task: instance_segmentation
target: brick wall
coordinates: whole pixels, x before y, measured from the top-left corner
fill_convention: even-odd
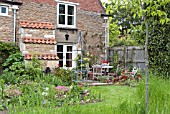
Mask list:
[[[8,14],[10,15],[6,16],[0,16],[0,41],[11,42],[13,42],[13,12],[10,6],[10,4],[9,6],[9,10]],[[8,4],[5,4],[0,2],[0,4],[7,5],[8,5]]]
[[[84,37],[85,41],[87,41],[86,48],[92,50],[97,53],[98,53],[97,49],[93,49],[97,47],[95,46],[101,45],[104,40],[102,37],[104,30],[104,28],[102,28],[103,20],[101,17],[101,12],[105,11],[102,8],[100,3],[96,0],[89,2],[88,0],[87,1],[81,0],[74,1],[70,0],[72,2],[79,2],[79,4],[77,7],[77,18],[76,22],[78,27],[74,30],[67,29],[63,30],[57,28],[57,6],[56,2],[53,1],[55,0],[23,0],[23,4],[20,6],[18,11],[17,12],[17,38],[20,43],[21,50],[27,51],[33,53],[33,52],[40,53],[38,52],[45,53],[52,51],[50,50],[55,50],[55,45],[39,44],[34,44],[30,43],[26,44],[22,42],[22,38],[26,36],[27,37],[33,37],[44,38],[46,34],[47,35],[54,35],[58,43],[62,42],[70,43],[77,42],[78,38],[78,31],[81,30],[83,34],[82,36]],[[11,12],[9,17],[0,17],[0,20],[7,20],[5,21],[0,21],[0,25],[4,25],[4,28],[0,26],[0,40],[4,40],[1,38],[13,38],[13,21],[12,12]],[[51,22],[53,26],[53,30],[43,29],[39,29],[21,28],[18,24],[20,20],[32,21],[41,22]],[[70,36],[70,37],[68,41],[65,40],[65,35],[67,32]]]
[[[101,19],[101,14],[96,12],[92,12],[88,11],[78,10],[77,19],[78,26],[79,30],[81,30],[83,32],[83,36],[85,40],[86,41],[87,41],[86,45],[84,45],[85,50],[89,50],[93,55],[98,56],[98,54],[100,54],[104,46],[103,45],[104,41],[105,41],[103,36],[104,32],[104,27],[103,29],[102,25],[104,21],[102,17]]]
[[[87,11],[96,12],[104,13],[105,10],[104,9],[102,5],[100,0],[63,0],[66,1],[72,2],[79,3],[79,9]]]
[[[35,24],[32,26],[33,25],[26,27],[19,25],[19,29],[18,33],[20,44],[20,49],[22,50],[23,54],[33,54],[31,55],[38,54],[56,54],[55,45],[57,44],[43,43],[41,41],[41,43],[29,41],[30,42],[23,41],[23,37],[24,38],[30,39],[28,38],[37,39],[46,39],[53,38],[55,39],[56,18],[57,13],[56,15],[57,9],[56,11],[56,6],[48,4],[43,3],[45,2],[40,3],[30,2],[26,1],[28,2],[23,2],[23,6],[22,4],[19,10],[19,14],[18,16],[20,21],[25,20],[26,23]],[[51,64],[50,67],[52,68],[57,67],[58,61],[56,60],[49,60],[51,59],[46,60],[47,58],[45,60],[41,60],[41,62],[44,64],[41,66],[45,67],[49,65],[47,64]],[[43,28],[39,27],[37,28],[34,26],[39,26],[38,23],[41,23],[41,25],[46,22],[51,23],[52,23],[52,29],[50,29],[42,27]],[[29,59],[26,57],[25,57],[25,58]],[[29,60],[26,61],[29,62]],[[42,59],[44,59],[43,57]]]
[[[19,10],[19,14],[18,16],[20,17],[17,17],[21,20],[35,21],[44,22],[52,22],[53,25],[56,25],[56,21],[57,23],[56,19],[57,11],[56,6],[51,5],[47,4],[40,3],[28,2],[24,2],[21,6]]]
[[[70,2],[79,3],[79,7],[82,11],[83,10],[89,11],[96,12],[104,13],[105,11],[100,0],[63,0],[61,1],[66,1]],[[17,1],[22,1],[24,5],[25,4],[33,2],[40,4],[47,4],[52,6],[56,6],[57,4],[58,3],[54,0],[14,0]]]
[[[21,37],[30,37],[39,38],[43,38],[47,37],[48,39],[48,37],[53,38],[55,38],[55,33],[52,32],[54,31],[47,29],[37,29],[23,28],[25,29],[21,29],[20,34]]]
[[[29,53],[34,54],[48,53],[49,53],[52,52],[50,53],[54,52],[55,46],[54,45],[40,44],[25,44],[25,51],[26,49]]]
[[[77,21],[77,29],[82,31],[84,33],[82,34],[87,34],[86,37],[87,41],[89,45],[92,44],[96,43],[96,41],[99,42],[100,38],[99,38],[103,33],[104,29],[102,27],[103,20],[100,15],[102,14],[97,12],[91,11],[87,11],[80,9],[82,8],[77,8],[77,18],[76,23]],[[52,22],[53,26],[53,28],[57,28],[57,6],[53,5],[45,4],[42,2],[41,4],[33,2],[23,2],[23,4],[20,8],[19,13],[19,18],[22,20],[37,21],[41,21],[46,22],[44,21],[51,22]],[[76,42],[78,38],[78,32],[74,30],[64,30],[56,29],[56,38],[58,42]],[[66,41],[65,38],[65,34],[68,33],[70,38],[69,41]],[[79,0],[80,4],[82,4],[82,2],[83,1]],[[100,6],[98,5],[97,5],[98,7]],[[79,7],[81,6],[76,6]]]

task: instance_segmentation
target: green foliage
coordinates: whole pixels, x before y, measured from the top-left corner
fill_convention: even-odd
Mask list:
[[[71,85],[72,81],[72,76],[71,78],[72,74],[72,71],[68,69],[64,69],[59,67],[56,69],[55,68],[54,74],[58,80],[59,78],[63,83],[60,85]]]
[[[46,83],[41,83],[31,82],[29,83],[28,83],[24,85],[20,85],[20,89],[22,93],[22,96],[19,96],[18,99],[19,99],[18,102],[12,102],[16,104],[16,105],[18,104],[20,106],[32,106],[30,107],[39,106],[47,106],[51,104],[52,106],[55,100],[56,102],[55,91],[54,86],[50,85]]]
[[[23,61],[23,58],[21,52],[17,52],[13,54],[12,54],[8,57],[3,65],[4,68],[8,68],[13,65],[14,62],[19,62]]]
[[[110,23],[109,29],[110,31],[110,37],[109,35],[110,46],[114,46],[129,45],[138,45],[138,43],[142,44],[140,43],[142,42],[137,42],[136,39],[140,40],[139,35],[139,33],[135,30],[132,29],[132,27],[135,27],[141,24],[142,20],[140,17],[136,16],[135,18],[133,17],[134,13],[130,11],[133,9],[133,6],[128,7],[130,6],[125,2],[127,2],[126,0],[122,0],[121,3],[116,0],[114,0],[109,3],[107,3],[105,4],[106,10],[107,13],[111,15],[110,19],[109,17]],[[126,38],[120,39],[117,37],[122,37],[123,36]],[[137,36],[136,34],[134,38],[134,33],[138,34]]]
[[[42,67],[42,66],[39,60],[34,57],[33,57],[32,61],[27,61],[26,65],[25,72],[29,77],[30,80],[37,80],[35,79],[41,80],[39,79],[43,76]]]
[[[107,82],[107,80],[111,79],[112,81],[113,77],[105,76],[99,76],[97,77],[96,78],[96,79],[98,82],[105,83]]]
[[[125,36],[125,38],[128,34],[131,40],[132,39],[136,41],[134,43],[133,41],[129,43],[124,39],[116,39],[112,40],[112,44],[117,46],[122,45],[132,45],[136,42],[141,45],[145,45],[144,44],[145,35],[146,31],[149,31],[149,35],[148,42],[149,40],[148,46],[149,60],[150,68],[153,68],[153,70],[157,69],[159,72],[164,74],[164,76],[169,76],[170,71],[169,70],[169,66],[170,66],[169,62],[170,57],[169,52],[170,48],[169,39],[169,28],[170,24],[169,23],[170,13],[170,9],[169,0],[162,1],[158,0],[159,1],[153,1],[147,0],[143,2],[144,1],[138,0],[114,0],[110,2],[112,3],[106,4],[107,12],[108,13],[110,12],[111,15],[113,15],[112,19],[117,19],[117,26],[121,25],[121,28],[129,28],[130,30],[126,32]],[[149,23],[149,30],[145,30],[145,23]],[[131,19],[132,21],[137,24],[133,24],[133,23],[129,25],[129,23],[125,24],[126,22],[130,22]],[[113,29],[117,27],[113,26],[113,28],[109,30],[115,30]],[[127,12],[130,12],[129,15],[126,15]],[[137,22],[136,19],[140,19]],[[127,17],[130,16],[129,18]]]
[[[109,45],[112,46],[114,45],[115,41],[119,36],[120,35],[119,26],[118,27],[117,23],[113,22],[111,24],[110,22],[109,29]],[[111,20],[111,19],[110,18],[110,20]]]
[[[112,47],[113,46],[137,46],[138,44],[136,41],[130,38],[127,38],[124,37],[120,38],[115,38],[113,41]]]
[[[5,59],[6,58],[10,55],[14,53],[19,52],[19,47],[17,46],[13,43],[0,42],[0,55],[3,56],[1,57]],[[5,61],[4,59],[3,61]]]
[[[130,35],[131,39],[135,40],[138,44],[139,45],[143,46],[145,42],[145,34],[146,34],[144,29],[145,29],[143,24],[135,26],[131,25],[131,29],[130,32],[131,34]]]
[[[24,75],[25,73],[25,66],[23,62],[22,56],[23,55],[19,52],[12,54],[8,57],[3,65],[4,69],[5,68],[3,72],[3,73],[0,78],[3,79],[4,79],[5,83],[14,83],[12,84],[17,83],[20,81],[20,77]]]
[[[44,74],[39,78],[39,82],[45,82],[51,85],[56,85],[54,86],[63,85],[64,82],[54,74]]]
[[[159,74],[163,74],[165,77],[169,77],[170,72],[169,68],[170,64],[170,52],[169,54],[170,46],[170,37],[169,39],[170,33],[169,34],[170,28],[170,23],[167,23],[163,25],[158,21],[160,20],[155,20],[155,22],[151,25],[150,26],[150,36],[148,48],[149,54],[150,67],[153,69],[153,72],[156,68],[159,72]],[[170,13],[169,8],[170,10],[170,5],[168,5],[164,8],[165,12],[169,15],[167,16],[170,17]]]
[[[19,52],[19,47],[14,44],[15,43],[10,43],[0,42],[0,69],[4,68],[2,66],[2,65],[6,60],[9,56],[9,55],[13,54],[17,52]]]
[[[113,54],[112,59],[111,66],[113,66],[113,69],[110,71],[116,73],[116,70],[119,63],[118,53],[115,51]]]
[[[5,109],[6,108],[5,101],[5,95],[4,91],[5,87],[5,81],[1,79],[0,82],[0,102],[1,100],[0,105],[0,111]]]

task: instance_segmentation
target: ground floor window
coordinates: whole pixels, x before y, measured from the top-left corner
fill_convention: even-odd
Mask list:
[[[73,57],[73,46],[71,45],[57,45],[57,54],[59,58],[59,66],[62,67],[72,67]]]

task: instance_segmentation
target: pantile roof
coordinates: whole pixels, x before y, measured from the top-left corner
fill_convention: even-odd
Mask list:
[[[35,57],[41,60],[57,60],[60,58],[56,55],[58,54],[35,54],[37,55],[31,54],[25,54],[24,57],[24,59],[29,60],[30,60],[34,57]]]
[[[25,43],[32,43],[45,44],[56,44],[57,43],[55,39],[56,38],[31,38],[25,37],[21,39],[23,40],[22,41]]]
[[[46,29],[52,29],[52,23],[50,22],[40,22],[32,21],[20,20],[19,23],[21,27],[26,28],[33,28]]]

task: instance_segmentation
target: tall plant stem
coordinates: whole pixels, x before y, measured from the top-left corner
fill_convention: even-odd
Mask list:
[[[145,100],[146,104],[146,114],[148,113],[149,105],[149,78],[148,73],[149,75],[148,70],[148,63],[149,65],[148,56],[148,44],[149,32],[148,23],[146,19],[145,20],[146,33],[145,46],[145,66],[146,70],[145,68],[146,82],[146,102]]]

